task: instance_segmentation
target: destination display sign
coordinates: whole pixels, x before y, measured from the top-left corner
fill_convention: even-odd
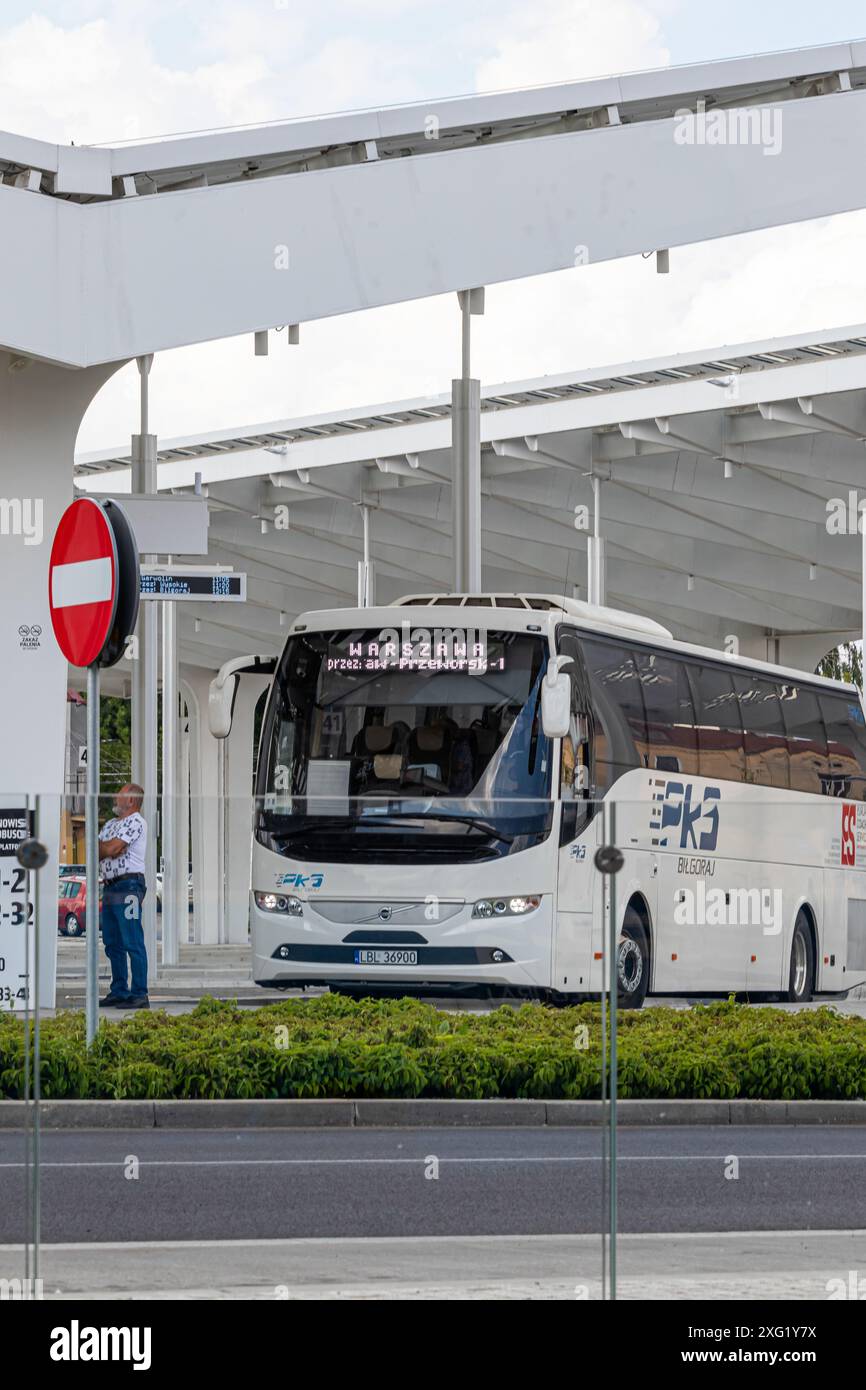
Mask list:
[[[242,602],[246,600],[246,574],[230,572],[220,573],[167,568],[150,570],[141,569],[141,600],[159,599],[177,601],[191,600],[206,601],[229,601]]]

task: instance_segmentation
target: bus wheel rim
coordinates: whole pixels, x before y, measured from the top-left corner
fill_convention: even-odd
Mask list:
[[[795,934],[794,947],[793,976],[793,993],[797,996],[802,995],[805,991],[807,968],[807,960],[805,940],[801,932]]]
[[[632,938],[621,938],[618,953],[617,973],[620,986],[622,991],[627,994],[634,994],[639,988],[643,971],[643,962],[641,953],[637,944]]]

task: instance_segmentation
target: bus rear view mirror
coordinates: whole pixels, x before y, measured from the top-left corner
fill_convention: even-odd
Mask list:
[[[565,656],[557,656],[550,662],[542,684],[542,726],[545,736],[549,738],[563,738],[569,733],[571,722],[571,683],[569,677],[562,668],[571,663],[572,658]]]
[[[226,739],[231,732],[234,701],[238,678],[234,672],[223,676],[222,671],[210,682],[208,702],[208,723],[211,734],[218,739]]]
[[[276,658],[268,655],[251,655],[232,658],[222,666],[210,684],[208,699],[208,723],[211,734],[218,739],[226,739],[231,732],[235,699],[241,674],[272,676],[276,668]]]

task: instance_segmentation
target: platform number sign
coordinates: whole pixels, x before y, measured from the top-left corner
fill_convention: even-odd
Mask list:
[[[32,928],[33,902],[28,900],[25,870],[17,863],[16,852],[19,843],[33,835],[32,814],[25,808],[0,808],[0,1011],[24,1010],[27,1003],[27,932]]]

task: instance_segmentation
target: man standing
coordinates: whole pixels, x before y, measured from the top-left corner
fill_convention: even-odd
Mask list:
[[[112,969],[110,991],[100,1002],[100,1006],[149,1010],[147,957],[142,922],[142,905],[146,891],[145,871],[147,836],[147,826],[140,812],[144,789],[133,783],[121,788],[115,800],[115,817],[106,823],[99,835],[100,872],[103,884],[102,905],[102,927],[103,945]],[[127,956],[131,973],[131,988],[128,979]]]

